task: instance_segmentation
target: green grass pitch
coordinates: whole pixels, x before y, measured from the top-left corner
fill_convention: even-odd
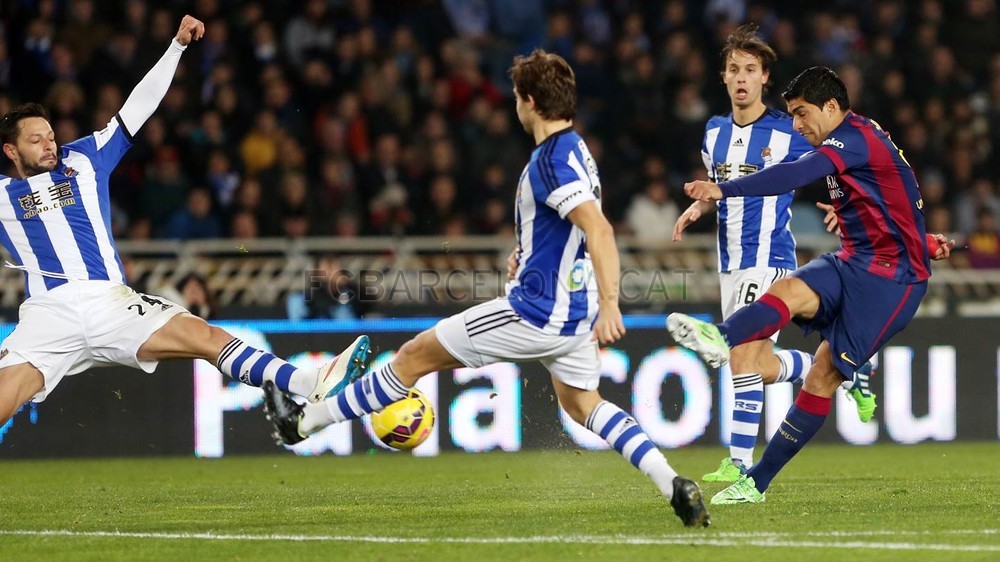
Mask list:
[[[0,462],[0,560],[307,560],[368,561],[671,560],[745,561],[750,560],[1000,560],[1000,446],[995,443],[857,447],[812,445],[805,450],[776,481],[763,505],[713,507],[710,530],[684,529],[649,481],[614,453],[561,450],[516,453],[448,454],[429,459],[385,452],[347,457],[298,458],[291,455],[206,460],[175,458]],[[694,478],[714,469],[725,450],[718,447],[665,451],[674,467]],[[723,486],[704,485],[707,497]]]

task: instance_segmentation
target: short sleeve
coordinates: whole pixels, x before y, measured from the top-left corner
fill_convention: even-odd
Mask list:
[[[833,163],[839,175],[847,170],[865,165],[869,159],[868,148],[862,135],[850,132],[840,128],[827,137],[817,151],[827,156]],[[839,134],[845,132],[850,134]]]
[[[64,149],[75,151],[86,155],[94,162],[95,168],[107,172],[114,168],[132,145],[132,137],[124,126],[119,116],[115,115],[105,128],[90,135],[64,145]]]
[[[548,206],[558,212],[559,216],[564,219],[575,208],[587,201],[597,201],[586,172],[582,174],[573,168],[568,161],[549,160],[540,163],[540,174],[544,188],[537,198],[541,200]]]

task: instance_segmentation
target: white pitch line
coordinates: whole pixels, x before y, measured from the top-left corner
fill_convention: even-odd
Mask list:
[[[795,548],[831,548],[850,549],[865,548],[878,550],[1000,552],[1000,544],[953,544],[894,542],[890,543],[857,541],[843,542],[833,542],[810,540],[801,541],[785,539],[778,540],[774,535],[749,533],[742,535],[731,533],[725,537],[679,534],[656,537],[599,536],[576,536],[480,537],[401,537],[314,535],[289,535],[271,534],[265,535],[193,533],[122,532],[116,531],[24,530],[0,530],[0,535],[49,537],[114,538],[177,540],[251,541],[342,542],[393,544],[597,544],[604,545],[676,545],[730,547]]]

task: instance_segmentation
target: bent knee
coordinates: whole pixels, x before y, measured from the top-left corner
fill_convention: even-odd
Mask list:
[[[426,340],[425,340],[427,332],[422,332],[415,337],[405,342],[399,349],[397,357],[400,358],[414,358],[419,357],[426,352],[428,345]]]
[[[813,289],[802,280],[794,277],[790,277],[776,281],[768,290],[768,293],[782,301],[788,309],[791,316],[803,316],[810,317],[818,310],[819,302],[819,297]]]

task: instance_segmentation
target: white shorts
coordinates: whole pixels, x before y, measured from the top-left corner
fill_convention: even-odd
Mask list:
[[[65,376],[77,374],[93,367],[122,365],[153,372],[159,362],[153,361],[140,361],[136,356],[139,349],[151,335],[173,317],[186,311],[183,307],[165,299],[141,294],[126,286],[109,281],[71,281],[45,293],[30,298],[19,307],[19,320],[13,332],[0,345],[0,368],[28,362],[44,374],[44,388],[31,399],[36,402],[43,401]]]
[[[756,301],[764,294],[774,282],[787,276],[792,270],[768,267],[764,268],[757,267],[720,273],[720,280],[723,320],[727,319],[736,311]],[[776,342],[778,338],[777,331],[770,339]]]
[[[598,344],[589,333],[571,336],[563,336],[550,334],[522,320],[512,308],[504,296],[473,307],[439,322],[435,328],[436,336],[444,348],[456,359],[467,367],[476,368],[499,362],[520,362],[532,360],[539,360],[556,379],[569,386],[585,390],[594,390],[598,387],[601,368]]]

